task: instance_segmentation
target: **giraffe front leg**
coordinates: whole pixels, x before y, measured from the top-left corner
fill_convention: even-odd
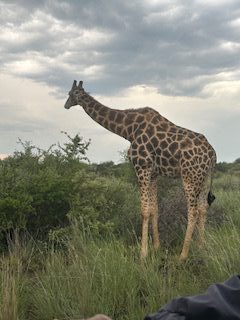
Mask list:
[[[184,177],[183,180],[183,185],[187,202],[187,210],[188,210],[187,214],[188,220],[187,224],[187,228],[184,241],[183,246],[180,257],[180,261],[183,261],[187,259],[189,251],[191,241],[193,232],[194,231],[198,216],[198,212],[197,201],[199,191],[198,189],[193,183],[189,182],[188,177]]]
[[[152,223],[153,239],[153,245],[155,250],[156,250],[160,247],[160,243],[158,227],[158,212],[156,212],[152,217]]]
[[[144,189],[146,188],[141,188],[141,204],[142,224],[142,229],[141,248],[141,253],[140,255],[141,259],[145,259],[148,253],[148,236],[149,222],[150,212],[148,194],[147,190]]]
[[[148,233],[149,217],[145,216],[143,216],[142,223],[142,231],[141,248],[141,253],[140,255],[141,259],[147,258],[146,257],[148,253]]]
[[[141,199],[141,204],[142,226],[142,230],[141,247],[141,251],[140,256],[142,260],[147,256],[148,252],[148,239],[149,221],[151,212],[150,203],[150,189],[151,173],[150,169],[146,169],[146,170],[141,169],[137,171],[137,174],[139,183]]]

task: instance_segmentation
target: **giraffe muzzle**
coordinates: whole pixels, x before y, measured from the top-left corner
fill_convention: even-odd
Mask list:
[[[72,107],[70,96],[65,103],[64,106],[65,109],[70,109],[71,105]]]

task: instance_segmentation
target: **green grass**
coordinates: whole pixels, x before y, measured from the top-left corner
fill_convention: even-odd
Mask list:
[[[234,274],[240,274],[240,257],[239,253],[240,239],[240,228],[238,227],[231,221],[226,225],[217,230],[209,232],[207,236],[207,259],[208,267],[211,273],[209,274],[215,279],[215,281],[227,278]]]
[[[63,253],[55,252],[50,253],[46,261],[45,268],[42,272],[36,274],[33,299],[34,307],[34,319],[72,319],[86,317],[98,313],[106,313],[114,319],[142,319],[147,313],[155,311],[171,299],[181,295],[192,295],[202,292],[212,283],[223,280],[230,276],[239,272],[239,260],[240,230],[235,227],[230,221],[220,229],[207,231],[207,245],[204,252],[200,252],[193,246],[191,256],[185,264],[178,263],[179,250],[168,251],[163,249],[155,254],[152,250],[144,264],[139,261],[139,246],[128,247],[121,242],[113,238],[109,241],[99,241],[78,237],[81,244],[74,245],[75,239],[71,239],[67,251]]]
[[[170,299],[178,295],[197,293],[201,288],[201,280],[194,271],[199,263],[198,261],[184,265],[178,263],[176,253],[160,252],[156,255],[152,252],[145,263],[141,264],[139,260],[139,251],[137,247],[131,248],[127,247],[122,243],[113,239],[111,243],[97,243],[93,240],[85,244],[84,251],[77,250],[73,247],[66,254],[53,253],[49,255],[44,272],[36,276],[36,286],[34,292],[35,319],[70,319],[87,316],[97,313],[105,313],[116,319],[142,319],[146,313],[156,310]],[[192,274],[190,282],[189,276],[190,272]]]
[[[29,309],[29,300],[31,284],[29,280],[29,270],[28,268],[31,262],[32,248],[26,244],[23,246],[21,245],[17,236],[16,235],[14,243],[9,243],[9,253],[1,256],[0,261],[0,320],[15,320],[26,319]]]
[[[189,260],[184,265],[178,262],[179,250],[168,251],[163,248],[157,254],[151,251],[144,264],[139,261],[139,250],[138,246],[131,247],[127,246],[122,242],[112,238],[111,242],[96,240],[78,236],[77,240],[82,242],[75,247],[76,238],[70,239],[66,250],[60,251],[50,250],[38,270],[35,262],[31,260],[26,263],[21,255],[24,248],[19,249],[20,255],[2,258],[1,271],[2,280],[1,285],[2,292],[1,299],[1,319],[47,319],[79,319],[101,312],[109,315],[114,319],[142,319],[146,313],[155,311],[175,296],[196,294],[204,291],[212,282],[221,281],[234,274],[239,273],[240,257],[239,258],[240,230],[229,222],[218,230],[210,230],[207,234],[207,244],[205,252],[200,252],[192,248]],[[34,264],[35,272],[30,274],[26,267],[29,262],[29,265]]]
[[[221,281],[240,271],[240,192],[235,178],[233,186],[228,184],[233,180],[223,177],[215,182],[215,193],[217,198],[211,210],[216,214],[221,213],[224,219],[218,223],[208,225],[206,235],[206,246],[203,251],[198,250],[195,243],[192,244],[189,258],[186,263],[179,263],[178,258],[181,247],[163,248],[156,253],[151,249],[149,255],[143,264],[139,259],[139,244],[131,245],[110,235],[106,240],[94,238],[89,233],[81,234],[77,225],[73,225],[69,234],[61,243],[61,247],[57,249],[52,246],[47,247],[40,247],[34,242],[20,242],[17,237],[9,248],[9,253],[4,255],[0,259],[0,320],[26,320],[81,319],[97,313],[104,313],[110,316],[115,320],[126,319],[133,320],[142,319],[148,313],[156,311],[163,305],[173,298],[182,295],[191,295],[203,292],[210,284]]]

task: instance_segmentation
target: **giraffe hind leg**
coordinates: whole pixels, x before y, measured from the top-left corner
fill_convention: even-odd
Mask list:
[[[184,261],[187,259],[189,251],[192,235],[194,231],[197,220],[197,207],[195,206],[190,206],[188,209],[188,219],[187,228],[186,232],[182,249],[180,257],[180,261]]]
[[[150,191],[149,195],[150,199],[150,213],[152,226],[153,244],[154,249],[156,250],[159,248],[160,244],[158,226],[158,209],[157,190],[157,178],[155,177],[153,177],[150,184]]]
[[[203,184],[201,191],[198,198],[198,214],[199,216],[198,223],[199,247],[202,248],[205,242],[204,238],[205,228],[206,219],[207,215],[207,211],[212,202],[214,201],[215,197],[212,193],[210,189],[211,187],[211,177],[209,174]]]
[[[138,175],[139,184],[140,188],[141,200],[141,204],[142,224],[142,229],[141,248],[141,252],[140,256],[142,260],[147,257],[148,251],[148,238],[149,224],[151,208],[150,207],[150,184],[151,174],[150,170],[142,170]]]
[[[188,212],[187,217],[188,215],[187,229],[185,235],[184,241],[180,257],[180,261],[183,261],[187,259],[189,251],[191,241],[198,217],[197,197],[199,193],[199,192],[198,188],[191,183],[186,179],[185,181],[183,178],[183,184],[185,192],[185,194],[187,202],[187,208]]]
[[[207,214],[207,210],[208,206],[207,202],[203,202],[198,204],[198,222],[197,226],[198,230],[198,242],[199,248],[202,248],[204,245],[205,241],[204,237],[205,231],[205,226]]]

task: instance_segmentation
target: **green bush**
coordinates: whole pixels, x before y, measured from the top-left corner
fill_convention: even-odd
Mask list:
[[[71,201],[71,208],[68,215],[70,219],[80,221],[84,230],[90,230],[92,234],[99,235],[105,235],[110,232],[120,236],[128,237],[128,232],[132,232],[139,223],[140,218],[139,213],[139,200],[138,193],[135,187],[128,183],[113,177],[102,177],[92,172],[88,172],[85,170],[80,170],[75,175],[73,179],[73,187]]]
[[[41,150],[30,143],[20,141],[23,150],[15,152],[13,156],[0,161],[0,221],[1,225],[0,230],[0,235],[3,239],[7,233],[11,232],[15,229],[26,229],[31,233],[37,235],[41,238],[47,236],[49,230],[62,227],[68,224],[67,214],[70,208],[69,200],[72,189],[71,178],[79,169],[87,165],[80,161],[86,158],[86,151],[90,142],[83,142],[81,137],[77,135],[73,138],[67,135],[70,142],[58,147],[51,146],[47,151]]]

